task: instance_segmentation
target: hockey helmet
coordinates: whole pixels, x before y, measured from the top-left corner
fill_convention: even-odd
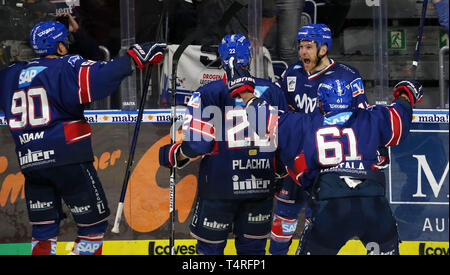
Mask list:
[[[327,25],[323,24],[308,24],[300,28],[300,29],[297,34],[297,40],[309,40],[314,41],[317,43],[318,49],[324,44],[328,44],[328,49],[330,49],[332,44],[332,35],[331,31]]]
[[[30,33],[30,42],[33,49],[37,55],[42,56],[48,55],[56,53],[57,47],[56,47],[58,42],[61,42],[67,45],[69,44],[67,37],[69,31],[63,24],[56,21],[45,21],[39,23],[34,26]]]
[[[222,40],[218,50],[224,67],[228,65],[228,60],[232,57],[236,57],[238,64],[245,66],[249,65],[249,60],[251,56],[251,49],[249,40],[245,36],[241,34],[233,34],[231,35],[226,35]]]
[[[340,79],[328,79],[319,85],[317,93],[318,93],[318,99],[322,104],[322,108],[325,112],[336,111],[341,111],[350,110],[352,106],[352,94],[350,85],[344,80]]]

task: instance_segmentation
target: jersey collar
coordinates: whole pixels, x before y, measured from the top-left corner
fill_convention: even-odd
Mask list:
[[[330,61],[331,61],[329,65],[320,71],[316,72],[313,74],[308,73],[305,69],[305,72],[308,78],[308,80],[311,80],[319,76],[328,71],[331,67],[335,65],[337,63],[332,59],[330,57]]]

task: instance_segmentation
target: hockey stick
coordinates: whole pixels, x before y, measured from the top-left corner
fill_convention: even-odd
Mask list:
[[[172,89],[172,104],[171,108],[172,124],[171,131],[172,143],[176,142],[176,129],[175,125],[176,121],[176,83],[178,63],[181,56],[187,47],[194,41],[200,38],[205,30],[202,28],[197,30],[186,37],[182,42],[174,53],[172,60],[172,81],[171,85]],[[170,200],[169,205],[170,216],[169,223],[169,246],[171,255],[175,255],[175,192],[176,178],[175,169],[173,166],[170,170],[169,189],[169,196]],[[221,34],[231,18],[235,13],[245,5],[238,0],[235,0],[229,8],[227,9],[219,22],[218,26]]]
[[[111,232],[116,233],[120,233],[119,227],[123,211],[123,205],[124,201],[131,172],[131,168],[133,164],[134,155],[139,133],[141,122],[143,114],[146,98],[151,77],[152,65],[148,65],[147,72],[145,77],[143,91],[139,107],[138,114],[133,137],[127,163],[120,199],[118,205],[114,223],[113,227]]]
[[[428,0],[424,0],[423,2],[422,9],[421,19],[419,27],[419,30],[416,43],[414,57],[412,64],[412,76],[414,80],[416,77],[416,73],[419,62],[421,45],[422,44],[423,32],[426,16],[427,8],[428,4]]]
[[[181,56],[184,51],[191,42],[194,41],[197,36],[197,32],[194,32],[184,40],[174,53],[172,61],[172,81],[171,85],[172,89],[171,123],[171,135],[172,143],[176,143],[176,130],[177,132],[176,123],[176,84],[178,63]],[[173,166],[170,170],[169,187],[169,212],[170,216],[169,221],[169,246],[171,255],[175,255],[175,192],[176,178],[175,169]]]

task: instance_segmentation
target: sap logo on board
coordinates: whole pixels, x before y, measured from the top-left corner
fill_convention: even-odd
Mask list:
[[[101,241],[88,241],[82,240],[78,243],[77,248],[78,252],[82,255],[84,254],[89,255],[94,253],[101,247],[103,242]]]

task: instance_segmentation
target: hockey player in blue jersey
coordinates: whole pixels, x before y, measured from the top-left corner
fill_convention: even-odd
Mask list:
[[[412,119],[412,106],[420,102],[423,95],[422,87],[417,81],[401,81],[395,86],[393,103],[388,106],[374,106],[367,109],[355,108],[352,103],[352,93],[349,85],[345,80],[329,79],[319,85],[318,92],[320,111],[307,114],[292,112],[283,113],[274,111],[266,101],[253,95],[250,90],[239,94],[247,106],[247,114],[256,113],[257,120],[249,119],[251,127],[261,136],[266,132],[279,149],[281,161],[285,164],[290,176],[296,183],[309,190],[312,210],[311,223],[304,229],[297,254],[336,254],[347,241],[353,237],[358,237],[367,248],[376,248],[368,253],[399,254],[399,239],[396,223],[385,195],[385,174],[375,167],[378,162],[377,154],[378,146],[396,146],[406,138]],[[248,79],[248,73],[244,73],[242,78]],[[259,124],[261,119],[267,122],[263,125]]]
[[[153,43],[145,43],[133,45],[125,56],[118,57],[108,62],[97,62],[84,59],[78,55],[67,55],[69,44],[67,39],[68,29],[62,24],[55,21],[47,21],[36,24],[30,34],[31,46],[40,58],[15,64],[0,72],[0,107],[4,112],[11,133],[16,145],[16,151],[21,170],[25,178],[25,196],[29,218],[32,228],[32,254],[55,255],[60,222],[64,217],[62,206],[62,199],[69,209],[78,227],[78,236],[75,241],[73,254],[97,255],[102,253],[103,236],[106,231],[110,212],[105,194],[93,165],[93,153],[91,143],[91,130],[83,115],[84,105],[108,96],[118,88],[122,80],[132,73],[133,68],[137,66],[141,69],[149,63],[159,63],[162,58],[165,44]]]
[[[302,27],[298,32],[297,37],[299,48],[299,61],[289,66],[282,75],[277,83],[284,91],[289,105],[292,109],[298,112],[307,113],[318,111],[317,100],[317,89],[319,84],[328,78],[342,79],[350,84],[353,97],[354,105],[360,108],[367,108],[368,104],[367,98],[365,94],[363,82],[358,70],[348,65],[336,61],[328,57],[328,52],[332,45],[332,34],[330,29],[324,24],[309,24]]]
[[[332,34],[330,29],[325,24],[309,24],[302,27],[298,32],[297,37],[299,48],[299,56],[300,60],[296,63],[289,66],[277,83],[283,90],[287,99],[290,109],[302,113],[319,112],[317,91],[319,84],[330,78],[342,79],[349,83],[352,93],[352,105],[361,108],[367,108],[369,104],[364,91],[364,87],[362,79],[358,71],[354,68],[350,66],[336,61],[328,57],[328,52],[332,45]],[[279,192],[275,195],[276,201],[269,252],[275,255],[279,254],[286,255],[297,227],[299,213],[306,205],[306,195],[290,177],[284,178]],[[306,215],[305,226],[309,221],[308,217],[310,214],[309,208],[306,208],[305,217]]]
[[[238,255],[264,255],[266,243],[270,233],[273,204],[273,193],[275,170],[275,153],[266,141],[261,139],[248,129],[244,102],[234,94],[230,97],[226,79],[209,83],[199,88],[192,96],[188,104],[183,128],[184,142],[160,147],[160,165],[168,167],[183,168],[193,157],[202,156],[198,178],[198,194],[190,230],[192,235],[197,241],[198,254],[215,255],[223,254],[230,233],[235,234],[235,245]],[[250,43],[242,34],[226,35],[219,46],[219,51],[229,84],[234,87],[236,94],[241,90],[250,89],[263,98],[280,109],[287,110],[287,104],[280,88],[273,83],[263,79],[255,78],[251,85],[243,85],[238,81],[234,81],[235,76],[230,68],[234,59],[238,68],[248,68],[250,61]]]

